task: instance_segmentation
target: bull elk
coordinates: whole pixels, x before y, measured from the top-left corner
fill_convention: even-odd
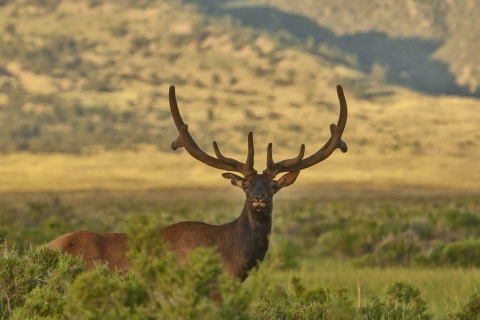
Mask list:
[[[347,120],[347,106],[342,87],[337,85],[337,92],[340,104],[340,113],[338,123],[330,126],[331,136],[324,146],[311,156],[304,158],[305,147],[302,143],[298,156],[294,158],[275,162],[272,157],[272,144],[268,144],[266,169],[260,175],[254,168],[254,146],[252,133],[248,133],[248,155],[245,163],[224,156],[214,140],[213,146],[216,157],[207,154],[199,147],[190,134],[187,125],[183,121],[178,108],[174,86],[171,86],[169,92],[170,107],[174,122],[180,136],[172,143],[173,151],[183,146],[192,157],[209,166],[230,172],[222,173],[223,177],[230,180],[233,185],[241,188],[246,193],[246,200],[240,216],[231,222],[220,225],[211,225],[206,223],[190,221],[179,222],[158,231],[159,236],[170,244],[169,248],[177,255],[180,260],[184,259],[189,251],[198,247],[216,247],[220,254],[224,270],[243,281],[247,276],[250,269],[263,260],[268,248],[272,222],[273,195],[281,189],[294,183],[301,170],[312,166],[328,158],[336,148],[347,151],[347,146],[341,139]],[[58,248],[62,251],[75,256],[82,255],[86,269],[95,268],[95,262],[107,262],[111,271],[118,269],[127,271],[129,267],[125,254],[127,250],[127,235],[123,233],[99,233],[84,231],[76,231],[56,238],[47,245],[51,248]],[[274,178],[280,173],[287,173],[277,180]],[[240,173],[242,176],[237,175],[232,172]]]

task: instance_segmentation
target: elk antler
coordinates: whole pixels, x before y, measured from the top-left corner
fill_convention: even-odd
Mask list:
[[[172,143],[171,148],[174,150],[183,146],[191,156],[203,163],[218,169],[229,171],[238,172],[246,176],[257,172],[253,167],[254,163],[254,155],[253,134],[251,131],[248,135],[248,154],[246,163],[242,163],[234,159],[228,158],[222,155],[219,149],[216,141],[213,141],[213,147],[217,158],[212,157],[200,149],[188,131],[188,125],[184,123],[179,111],[175,93],[175,87],[170,85],[169,94],[169,98],[171,113],[179,134],[176,140]]]
[[[296,158],[285,160],[275,163],[272,158],[272,144],[270,143],[267,150],[267,168],[263,171],[273,179],[279,172],[288,172],[299,171],[314,165],[324,160],[330,156],[336,148],[340,148],[345,153],[348,149],[346,143],[341,138],[346,125],[347,115],[347,105],[342,86],[338,85],[337,88],[337,93],[340,105],[340,113],[337,125],[333,124],[330,125],[331,136],[324,146],[315,153],[307,158],[303,159],[305,147],[302,143],[300,153]]]

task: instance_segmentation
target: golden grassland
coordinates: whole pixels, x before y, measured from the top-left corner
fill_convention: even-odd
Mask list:
[[[349,117],[343,138],[350,148],[346,155],[337,150],[328,160],[303,171],[297,184],[306,187],[314,185],[336,185],[346,188],[359,188],[389,189],[401,186],[443,188],[477,191],[480,184],[480,151],[478,127],[480,120],[480,102],[470,98],[442,97],[431,97],[410,93],[401,98],[399,93],[392,98],[370,101],[349,99]],[[142,190],[155,188],[190,187],[217,187],[225,184],[218,171],[196,161],[184,151],[162,151],[152,146],[140,146],[136,151],[99,151],[80,155],[15,153],[0,156],[1,192],[21,191],[51,191],[101,189],[124,190]],[[327,138],[328,122],[336,122],[336,111],[316,110],[319,120],[312,116],[302,119],[301,133],[290,135],[274,124],[267,121],[254,120],[261,133],[255,136],[257,170],[263,170],[266,154],[265,148],[268,142],[262,134],[279,136],[288,141],[288,147],[274,149],[274,160],[295,157],[301,143],[306,143],[307,155],[321,146]],[[220,148],[227,146],[226,155],[242,160],[246,157],[246,132],[242,139],[225,141],[228,129],[222,129]],[[198,136],[202,127],[208,127],[210,123],[195,123],[189,127],[193,136]],[[229,116],[220,123],[215,122],[211,125],[227,127],[236,121]],[[294,110],[283,109],[283,116],[287,119],[296,117]],[[219,140],[215,134],[204,135],[204,140]],[[176,136],[172,136],[172,140],[159,142],[167,148]],[[213,155],[212,147],[205,144],[205,150]],[[187,118],[191,111],[186,109]]]

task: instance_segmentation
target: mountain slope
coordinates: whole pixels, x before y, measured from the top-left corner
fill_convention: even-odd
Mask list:
[[[388,84],[387,68],[373,62],[370,70],[364,70],[354,55],[345,53],[335,45],[305,41],[285,31],[272,32],[242,26],[229,16],[204,14],[194,5],[173,1],[26,1],[4,2],[0,12],[0,141],[0,173],[3,191],[99,188],[149,188],[185,185],[196,186],[225,184],[209,168],[180,151],[170,151],[170,143],[178,136],[170,115],[167,92],[171,84],[176,86],[180,109],[194,138],[202,148],[213,155],[212,141],[216,140],[225,155],[242,160],[246,155],[246,138],[249,131],[254,131],[257,170],[263,170],[268,142],[273,142],[275,160],[290,158],[297,154],[301,144],[305,142],[307,156],[321,147],[329,137],[329,124],[337,121],[339,108],[334,85],[343,84],[349,108],[349,116],[344,138],[349,146],[349,153],[336,152],[327,161],[302,173],[301,179],[310,185],[322,182],[356,186],[365,184],[377,186],[418,185],[471,188],[480,182],[478,125],[480,118],[478,99],[467,97],[447,97],[427,95]],[[349,36],[339,37],[325,29],[323,34],[345,43]],[[362,43],[362,37],[350,39]]]
[[[209,8],[211,12],[226,12],[241,20],[248,25],[283,28],[304,39],[311,37],[317,41],[338,45],[341,49],[357,56],[364,70],[369,71],[372,66],[372,59],[389,69],[390,81],[408,86],[417,90],[438,94],[454,94],[480,96],[480,80],[479,71],[480,59],[478,53],[480,24],[476,18],[480,13],[480,4],[474,0],[450,1],[439,0],[426,2],[419,0],[387,1],[380,0],[368,1],[302,1],[301,6],[295,2],[283,0],[237,1],[192,0]],[[252,12],[262,12],[264,17],[252,20]],[[300,19],[304,20],[300,27],[298,23]]]

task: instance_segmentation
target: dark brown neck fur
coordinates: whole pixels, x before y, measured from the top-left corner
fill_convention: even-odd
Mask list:
[[[263,261],[268,248],[272,222],[271,217],[272,211],[271,209],[266,212],[249,212],[247,202],[246,202],[241,214],[239,217],[230,223],[224,225],[228,234],[228,242],[224,248],[226,252],[221,252],[222,255],[231,253],[232,263],[228,263],[236,269],[233,273],[242,280],[246,278],[250,270],[257,265],[258,261]]]

